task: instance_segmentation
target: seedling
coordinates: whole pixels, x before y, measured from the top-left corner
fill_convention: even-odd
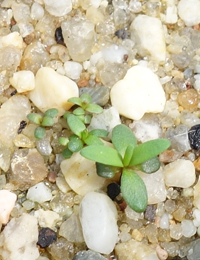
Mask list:
[[[148,173],[156,171],[159,167],[159,161],[157,157],[160,153],[167,149],[170,145],[170,141],[166,139],[161,139],[153,140],[137,145],[137,141],[133,133],[130,128],[125,125],[122,124],[115,126],[112,132],[112,141],[114,148],[102,145],[97,144],[84,147],[80,152],[82,156],[97,163],[97,174],[103,177],[112,178],[115,172],[118,167],[122,168],[121,183],[121,190],[123,197],[127,203],[134,211],[138,212],[142,212],[146,209],[148,200],[146,187],[143,181],[140,177],[133,169],[140,169]]]

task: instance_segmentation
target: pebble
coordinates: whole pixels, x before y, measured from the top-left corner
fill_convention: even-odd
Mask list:
[[[80,219],[83,231],[84,240],[88,248],[97,252],[105,254],[108,254],[112,252],[114,248],[118,238],[117,214],[117,210],[114,203],[112,201],[108,196],[102,193],[94,192],[88,192],[85,196],[81,202],[80,207]]]
[[[196,177],[195,172],[195,168],[192,162],[188,160],[180,159],[179,159],[175,161],[171,163],[170,163],[164,167],[164,171],[165,184],[169,187],[176,187],[187,188],[194,184]]]
[[[20,36],[19,32],[12,32],[7,35],[3,36],[0,37],[0,48],[10,46],[8,45],[13,45],[15,47],[19,49],[23,49],[23,39],[21,35]]]
[[[200,239],[197,239],[191,243],[190,248],[188,251],[187,255],[187,259],[190,260],[197,260],[199,259],[200,251]]]
[[[28,189],[27,195],[27,199],[37,202],[41,204],[52,199],[51,189],[44,184],[44,182],[41,182],[37,184]]]
[[[60,220],[60,218],[59,214],[51,210],[47,210],[39,209],[34,212],[34,215],[37,219],[40,227],[44,227],[55,228],[56,223]]]
[[[200,150],[200,124],[196,124],[198,125],[194,125],[189,129],[188,134],[188,136],[191,148],[196,150]]]
[[[200,180],[199,178],[195,186],[194,187],[194,201],[193,202],[194,206],[200,210]]]
[[[122,63],[124,60],[124,55],[127,55],[128,53],[126,49],[124,47],[112,44],[108,47],[102,50],[101,53],[103,58],[106,62],[117,63]],[[98,55],[97,52],[96,55]]]
[[[73,80],[78,80],[80,78],[80,74],[81,74],[83,68],[81,64],[77,62],[71,61],[67,61],[64,63],[64,67],[66,75],[66,76]]]
[[[155,205],[147,205],[147,207],[144,213],[144,218],[149,221],[152,222],[156,221],[155,220],[156,213],[156,209]]]
[[[165,40],[163,28],[161,21],[158,18],[152,17],[145,15],[138,15],[134,20],[131,25],[131,30],[132,28],[131,34],[134,36],[132,37],[136,36],[136,41],[138,45],[138,51],[141,56],[145,56],[150,54],[151,58],[159,63],[160,62],[165,62],[166,52]]]
[[[60,116],[64,114],[66,110],[70,109],[73,104],[66,101],[72,97],[78,97],[78,88],[75,82],[65,76],[61,75],[52,69],[47,67],[41,67],[38,71],[35,77],[35,89],[29,92],[29,97],[34,104],[44,113],[47,109],[54,108],[58,108]]]
[[[183,20],[187,27],[188,26],[192,26],[196,25],[200,23],[200,14],[199,12],[200,8],[200,4],[199,0],[181,0],[178,4],[178,14],[182,20]]]
[[[92,103],[95,103],[101,106],[105,106],[108,103],[109,99],[109,92],[110,92],[108,87],[102,86],[96,86],[92,88],[88,87],[83,87],[79,88],[79,91],[80,95],[84,93],[89,93],[92,99]]]
[[[37,219],[33,216],[26,213],[24,213],[18,218],[12,218],[10,222],[6,225],[3,231],[1,232],[0,237],[0,254],[2,258],[2,260],[14,259],[27,260],[27,259],[32,260],[36,260],[39,256],[39,252],[37,247],[36,244],[38,240],[38,232]]]
[[[196,231],[196,227],[194,225],[192,220],[183,219],[181,223],[182,231],[183,236],[190,238],[191,237],[194,235],[195,235]]]
[[[86,250],[88,251],[81,251],[76,254],[72,260],[106,260],[108,259],[104,257],[100,254],[91,250]]]
[[[17,199],[17,198],[16,194],[11,192],[7,190],[0,190],[0,222],[5,225],[9,220],[10,214],[12,210],[14,207],[15,203]]]
[[[166,250],[162,249],[158,244],[156,247],[156,251],[157,255],[160,260],[166,260],[168,258],[168,254]]]
[[[185,109],[189,111],[193,111],[197,110],[199,101],[199,96],[197,90],[193,89],[189,89],[185,91],[178,94],[177,100],[180,105]]]
[[[114,182],[112,183],[110,183],[107,187],[107,193],[109,197],[113,200],[120,194],[120,188],[119,184],[118,184]]]
[[[55,241],[56,241],[57,237],[56,232],[53,230],[47,227],[48,228],[42,228],[39,232],[38,240],[37,244],[42,248],[46,248],[47,247]]]
[[[12,77],[9,80],[11,85],[16,89],[18,93],[21,93],[33,90],[35,87],[35,79],[34,75],[32,71],[27,71],[23,70],[25,71],[19,71],[14,73]]]
[[[118,110],[119,114],[131,119],[136,120],[140,120],[145,113],[154,113],[163,112],[166,100],[164,91],[157,75],[155,74],[148,68],[137,65],[129,69],[126,74],[124,78],[116,83],[112,88],[110,94],[111,101],[112,105]]]
[[[179,240],[181,238],[183,234],[182,233],[182,227],[180,223],[175,224],[171,225],[170,226],[170,236],[172,239]]]
[[[0,155],[1,153],[0,160],[0,168],[5,172],[7,172],[9,170],[10,166],[11,150],[9,149],[0,141]]]
[[[31,17],[33,20],[37,20],[41,19],[44,15],[44,8],[39,3],[35,2],[34,2],[31,7]]]
[[[63,16],[69,13],[72,9],[72,1],[70,0],[61,0],[57,1],[51,0],[44,0],[45,8],[51,15],[58,17]]]
[[[160,219],[160,228],[165,229],[169,229],[170,225],[169,227],[169,215],[166,213],[164,213]]]

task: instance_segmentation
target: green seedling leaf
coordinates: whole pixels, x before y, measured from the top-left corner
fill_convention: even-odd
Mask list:
[[[70,140],[68,144],[68,149],[72,152],[77,152],[81,150],[83,148],[83,144],[82,140],[81,140],[78,138],[74,138]]]
[[[85,130],[86,128],[83,122],[76,116],[72,114],[69,114],[67,117],[67,122],[69,127],[73,133],[80,137],[81,137],[81,132]]]
[[[95,130],[91,130],[89,133],[90,135],[94,135],[100,137],[107,137],[109,133],[109,132],[103,129],[93,129]]]
[[[69,99],[68,98],[68,102],[73,103],[79,106],[83,105],[82,104],[82,100],[78,97],[73,97]]]
[[[60,137],[58,140],[59,143],[64,146],[68,146],[67,145],[69,141],[69,139],[65,137]]]
[[[158,139],[154,140],[148,141],[139,145],[134,149],[133,153],[129,166],[140,164],[158,155],[162,152],[169,148],[171,144],[169,140],[165,139]]]
[[[123,161],[125,167],[128,166],[132,157],[133,152],[134,148],[132,145],[128,145],[127,149],[126,149]]]
[[[79,116],[86,114],[85,113],[84,109],[81,108],[81,107],[77,107],[79,108],[76,108],[73,112],[74,115]]]
[[[103,145],[103,143],[97,136],[89,134],[87,138],[84,139],[85,144],[90,145]]]
[[[27,118],[32,122],[36,124],[40,125],[42,121],[42,116],[36,113],[31,113],[27,115]]]
[[[91,113],[95,113],[98,114],[103,112],[103,108],[96,104],[91,104],[87,105],[88,106],[84,109],[87,111]]]
[[[57,116],[59,111],[57,110],[59,109],[53,108],[49,109],[44,113],[44,116],[47,116],[52,118]]]
[[[42,127],[37,127],[34,132],[34,134],[35,138],[40,139],[41,139],[45,136],[46,132],[44,128]]]
[[[125,152],[127,148],[129,145],[133,146],[133,149],[136,145],[137,144],[137,140],[134,135],[131,129],[127,126],[123,124],[121,124],[114,127],[112,133],[112,142],[115,147],[120,154],[121,154],[122,158],[124,158]]]
[[[65,159],[67,159],[71,158],[71,157],[73,153],[74,152],[72,152],[67,148],[63,150],[62,154]]]
[[[67,119],[67,117],[71,114],[68,110],[63,116],[66,121]]]
[[[89,104],[93,101],[92,100],[91,96],[87,93],[83,93],[80,97],[80,98],[82,102],[82,106],[84,102],[84,104]]]
[[[143,181],[134,171],[127,169],[123,169],[121,180],[121,190],[123,197],[127,203],[130,207],[132,209],[137,212],[142,212],[146,209],[148,200],[146,187]]]
[[[91,115],[85,115],[84,118],[83,122],[86,124],[90,124],[92,117]]]
[[[106,178],[113,178],[115,175],[119,170],[119,168],[114,166],[111,166],[99,163],[96,163],[97,174],[101,177]]]
[[[83,148],[80,152],[82,156],[90,160],[100,163],[113,166],[122,167],[123,167],[123,165],[121,157],[119,153],[114,149],[110,147],[101,145],[93,145]]]
[[[154,157],[148,160],[141,164],[141,170],[145,172],[146,173],[152,173],[157,171],[160,167],[160,162],[157,156],[155,157]]]
[[[43,126],[51,126],[55,123],[54,122],[53,118],[48,116],[44,116],[41,124]]]

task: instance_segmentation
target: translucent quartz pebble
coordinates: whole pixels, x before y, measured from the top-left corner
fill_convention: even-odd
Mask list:
[[[196,232],[196,227],[194,225],[192,220],[188,220],[184,219],[181,223],[182,230],[183,236],[188,237],[192,237]]]
[[[115,205],[111,199],[106,195],[102,193],[94,192],[88,192],[85,196],[81,202],[79,214],[80,214],[80,219],[83,231],[84,240],[89,249],[93,250],[100,253],[107,254],[111,253],[113,250],[118,238],[117,214],[117,210]]]
[[[200,252],[200,239],[198,239],[194,241],[190,244],[190,249],[188,250],[187,259],[190,260],[197,260],[199,258]]]
[[[32,102],[43,112],[44,112],[48,109],[53,108],[57,108],[59,111],[59,115],[64,115],[65,111],[72,107],[72,103],[67,102],[68,99],[72,97],[77,97],[78,95],[78,88],[75,82],[68,78],[69,77],[63,76],[61,75],[52,69],[47,67],[44,67],[39,69],[36,75],[35,80],[35,89],[29,92],[29,96]]]
[[[160,228],[165,229],[169,229],[169,215],[166,213],[164,213],[160,219]]]
[[[40,204],[46,201],[50,201],[52,198],[52,196],[50,188],[45,185],[44,182],[41,182],[35,185],[30,188],[29,189],[27,193],[27,199],[40,203]]]
[[[126,49],[124,47],[113,44],[111,45],[110,46],[106,48],[101,51],[103,59],[108,62],[115,63],[115,62],[118,63],[122,63],[124,60],[124,55],[127,55],[128,53]]]
[[[194,89],[189,89],[185,91],[180,93],[177,98],[178,103],[184,108],[188,110],[189,111],[195,111],[197,109],[199,101],[199,97],[198,92]]]
[[[145,15],[138,15],[133,21],[131,25],[132,32],[131,30],[132,36],[136,36],[136,41],[138,45],[138,51],[141,56],[149,55],[150,52],[150,57],[158,62],[160,62],[165,61],[166,53],[165,39],[164,34],[163,27],[161,22],[158,18],[152,17]]]
[[[187,111],[182,111],[180,115],[180,117],[181,123],[189,127],[191,127],[195,125],[200,124],[200,120],[194,113]]]
[[[57,1],[51,0],[44,0],[45,8],[51,15],[56,16],[58,17],[63,16],[69,13],[72,9],[72,1],[70,0],[61,0]]]
[[[33,216],[29,214],[24,213],[18,218],[12,218],[10,222],[6,225],[0,236],[0,254],[2,258],[2,260],[15,259],[25,260],[29,259],[30,260],[34,260],[38,259],[39,255],[39,252],[36,244],[38,240],[38,232],[37,219]]]
[[[164,175],[166,187],[167,186],[187,188],[194,184],[196,177],[195,172],[195,168],[192,162],[188,160],[180,159],[178,159],[178,160],[171,163],[170,163],[164,167]]]
[[[37,140],[36,145],[38,150],[41,155],[45,156],[49,156],[51,154],[52,150],[52,149],[49,138],[42,138],[44,139]]]
[[[71,61],[67,61],[64,63],[64,67],[66,75],[66,76],[74,80],[76,80],[80,78],[80,73],[81,75],[82,69],[83,69],[81,64],[77,62]]]
[[[0,48],[0,71],[7,70],[11,72],[15,72],[20,64],[20,63],[22,56],[20,49],[14,46],[10,45],[2,48]]]
[[[163,112],[166,100],[164,91],[157,75],[155,74],[148,68],[137,65],[138,66],[134,66],[128,70],[123,80],[118,81],[112,88],[110,94],[111,102],[114,107],[118,110],[119,114],[134,120],[138,120],[142,118],[145,113],[154,113]]]
[[[186,26],[191,26],[199,24],[200,20],[200,14],[199,12],[200,8],[200,4],[199,0],[181,0],[178,4],[178,14],[183,21],[185,22]]]
[[[15,203],[17,199],[17,198],[16,194],[11,192],[7,190],[0,190],[0,222],[5,225],[9,221],[9,217],[11,212],[14,207]]]
[[[179,240],[182,236],[182,228],[180,223],[176,223],[178,224],[170,225],[170,236],[172,239]]]
[[[22,71],[15,72],[11,78],[9,80],[11,85],[16,89],[18,93],[21,93],[32,90],[35,88],[35,79],[34,75],[32,71]]]
[[[1,153],[0,160],[0,168],[5,172],[7,172],[10,167],[10,160],[11,154],[11,150],[8,148],[0,141],[0,155]]]
[[[44,15],[44,8],[38,3],[34,2],[31,7],[31,17],[33,20],[37,20],[41,19]]]
[[[200,210],[200,178],[194,187],[194,203],[193,201],[194,206]]]
[[[81,251],[76,254],[72,260],[105,260],[108,259],[104,257],[100,254],[91,250],[86,250],[88,251]]]
[[[55,212],[51,210],[47,210],[39,209],[34,212],[34,215],[37,219],[40,226],[40,227],[44,227],[55,228],[56,222],[58,222],[60,219],[59,214],[58,214]]]
[[[170,6],[167,6],[166,11],[166,15],[165,22],[168,23],[172,24],[176,23],[178,19],[177,12],[177,7],[174,5]]]
[[[0,38],[0,48],[3,47],[5,47],[9,45],[12,45],[17,48],[22,49],[23,47],[23,39],[21,35],[20,36],[19,32],[14,32],[10,33],[1,37]]]
[[[92,101],[94,103],[99,104],[97,105],[103,106],[107,104],[109,99],[109,88],[104,86],[95,86],[97,87],[89,88],[90,87],[79,88],[79,91],[80,95],[84,93],[87,93],[91,95]]]

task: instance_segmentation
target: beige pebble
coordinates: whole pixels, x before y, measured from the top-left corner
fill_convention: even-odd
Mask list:
[[[164,260],[168,258],[168,254],[166,250],[162,249],[159,245],[157,245],[156,250],[157,255],[160,260]]]
[[[7,223],[9,220],[10,214],[12,210],[13,209],[17,198],[16,194],[11,192],[7,190],[0,190],[0,222],[3,224],[7,224]]]

